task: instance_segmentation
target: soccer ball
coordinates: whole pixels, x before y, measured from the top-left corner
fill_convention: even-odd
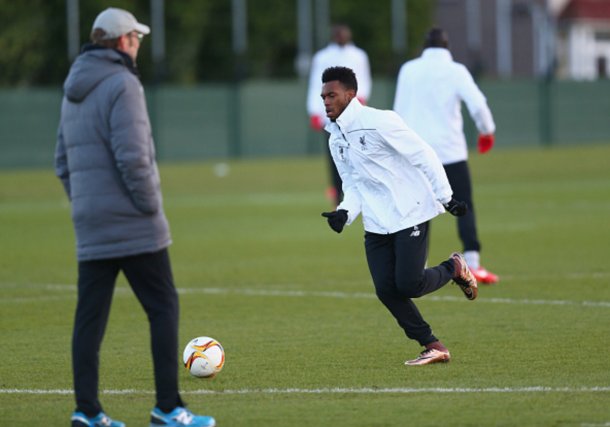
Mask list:
[[[224,351],[219,342],[209,337],[202,336],[191,340],[184,349],[183,358],[184,364],[189,373],[198,378],[209,378],[215,376],[223,367],[225,359]]]

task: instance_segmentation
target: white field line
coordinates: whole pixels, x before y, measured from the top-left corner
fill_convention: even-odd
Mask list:
[[[178,288],[178,293],[183,294],[199,293],[210,294],[241,294],[257,296],[278,296],[301,297],[324,297],[348,299],[353,298],[377,299],[376,295],[371,293],[359,293],[300,291],[257,290],[239,289],[234,290],[221,288]],[[495,298],[478,298],[477,301],[484,303],[523,304],[548,305],[598,306],[610,307],[610,302],[595,302],[585,301],[581,302],[566,300],[541,300],[519,299]],[[470,302],[463,297],[453,296],[425,296],[420,300],[429,301],[462,302]]]
[[[389,394],[442,393],[454,394],[467,393],[539,393],[552,392],[585,393],[610,392],[610,387],[549,387],[535,386],[514,388],[505,387],[501,388],[496,387],[486,388],[330,388],[308,389],[293,388],[283,389],[252,389],[230,390],[201,390],[182,391],[183,394],[351,394]],[[0,389],[0,394],[33,394],[37,395],[52,394],[67,395],[74,394],[73,390],[67,389],[44,390],[36,389]],[[114,395],[147,394],[155,394],[155,391],[149,390],[123,389],[125,390],[102,390],[101,394]]]
[[[223,207],[256,206],[308,204],[319,202],[324,196],[317,192],[305,192],[301,193],[260,193],[236,195],[208,195],[204,197],[187,195],[183,196],[172,196],[164,197],[165,207],[201,207],[208,208]],[[47,211],[68,210],[70,207],[70,202],[65,196],[54,200],[37,200],[15,201],[6,201],[0,204],[0,212],[13,213],[27,211]]]
[[[377,299],[376,295],[372,293],[321,292],[317,291],[291,291],[269,290],[216,288],[176,288],[179,294],[188,294],[239,295],[285,297],[337,298],[342,299]],[[528,299],[490,298],[481,297],[476,300],[480,303],[505,304],[571,306],[600,307],[610,307],[610,302],[600,301],[582,301],[560,300]],[[30,284],[23,287],[39,288],[47,290],[64,291],[70,291],[70,294],[48,296],[9,298],[0,298],[0,303],[38,302],[55,300],[63,298],[76,298],[76,285],[34,285]],[[463,297],[455,296],[426,296],[420,299],[426,301],[457,302],[470,302]],[[116,287],[115,296],[122,296],[133,295],[131,289],[126,287]],[[19,287],[15,285],[10,287]]]
[[[594,273],[571,273],[563,275],[545,274],[511,275],[501,275],[501,281],[533,280],[543,279],[568,280],[598,279],[610,279],[610,272],[598,272]]]

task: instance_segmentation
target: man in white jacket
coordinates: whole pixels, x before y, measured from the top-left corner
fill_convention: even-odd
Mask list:
[[[467,162],[468,154],[461,112],[461,101],[465,102],[479,132],[478,149],[479,153],[485,153],[492,148],[494,141],[495,124],[485,99],[466,67],[452,60],[447,34],[439,28],[433,28],[426,34],[425,49],[421,57],[404,64],[399,72],[394,105],[394,110],[402,117],[406,124],[420,136],[435,150],[443,165],[456,198],[467,203],[469,210],[467,214],[457,219],[459,235],[463,245],[464,256],[475,277],[480,282],[490,284],[498,281],[498,277],[481,266],[479,253],[481,248],[477,233],[469,169]]]
[[[416,360],[406,361],[406,365],[420,365],[450,361],[450,354],[446,347],[434,336],[430,327],[423,319],[412,299],[421,297],[439,289],[453,279],[470,301],[477,297],[477,284],[461,254],[453,253],[450,259],[433,268],[425,268],[428,240],[427,235],[428,221],[447,210],[454,215],[464,215],[467,210],[466,204],[452,199],[452,191],[440,161],[432,149],[408,127],[395,112],[379,110],[363,106],[356,97],[358,85],[355,75],[351,69],[344,67],[330,67],[322,75],[322,97],[329,122],[325,129],[330,133],[329,146],[331,154],[343,181],[344,199],[335,211],[323,213],[332,229],[339,233],[362,212],[365,231],[365,246],[368,263],[378,297],[396,319],[409,338],[418,341],[425,349]]]
[[[350,28],[344,24],[335,24],[332,29],[332,42],[313,56],[310,72],[307,99],[307,109],[312,129],[318,132],[322,131],[327,121],[323,105],[320,101],[320,94],[322,86],[321,77],[325,69],[334,66],[344,66],[350,68],[355,72],[360,86],[358,98],[365,105],[370,97],[372,83],[369,59],[365,51],[354,45]],[[330,198],[338,205],[341,201],[342,184],[337,171],[330,157],[329,162],[332,184],[328,192]]]

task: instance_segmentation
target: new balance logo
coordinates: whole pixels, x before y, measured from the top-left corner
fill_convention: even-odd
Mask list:
[[[339,158],[341,161],[345,161],[345,151],[344,147],[339,147]]]
[[[412,234],[411,232],[410,237],[418,237],[420,235],[420,231],[417,226],[414,226],[413,229]]]

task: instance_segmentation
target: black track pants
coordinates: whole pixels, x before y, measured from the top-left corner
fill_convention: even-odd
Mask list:
[[[445,165],[444,166],[445,171],[453,191],[453,198],[459,201],[464,201],[468,206],[468,214],[457,218],[459,236],[463,245],[463,251],[480,251],[481,247],[477,234],[475,212],[472,197],[472,191],[471,180],[468,165],[466,161]]]
[[[365,237],[365,246],[368,264],[379,300],[386,306],[404,330],[408,338],[416,340],[423,346],[439,340],[432,334],[430,326],[426,323],[412,300],[433,292],[441,288],[451,280],[454,274],[454,263],[451,259],[442,263],[437,267],[424,269],[427,257],[428,222],[391,234],[384,235],[366,232]]]
[[[178,297],[174,285],[168,252],[165,248],[159,252],[121,258],[79,262],[78,297],[73,336],[72,347],[74,382],[77,410],[88,416],[96,416],[102,409],[98,396],[99,372],[99,351],[107,323],[117,276],[122,271],[145,311],[149,320],[157,400],[157,407],[168,412],[183,404],[178,392],[178,328],[179,314]]]

